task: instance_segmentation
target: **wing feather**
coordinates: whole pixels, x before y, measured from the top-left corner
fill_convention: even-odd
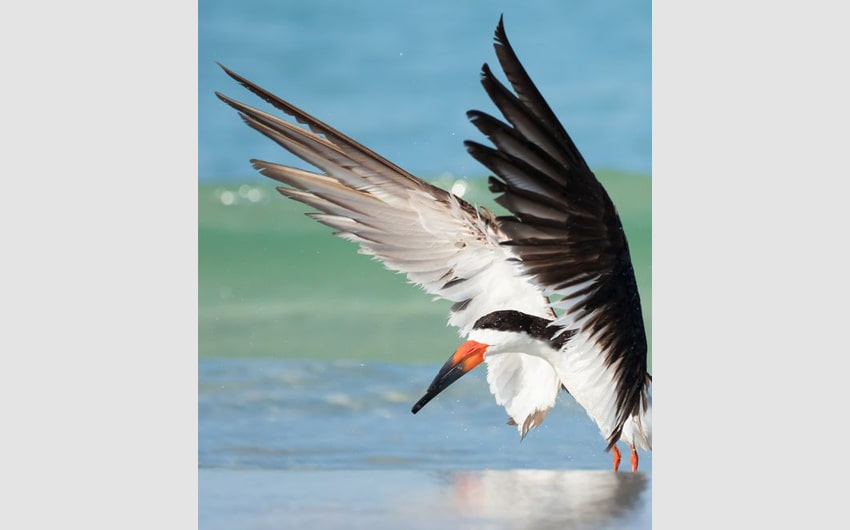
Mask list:
[[[261,160],[252,160],[253,166],[263,175],[285,185],[278,188],[282,195],[316,208],[309,215],[316,221],[335,229],[335,235],[358,244],[362,253],[374,256],[388,268],[402,273],[428,293],[453,302],[448,323],[458,327],[462,335],[468,334],[476,320],[489,312],[513,307],[536,316],[550,317],[554,314],[540,288],[521,275],[513,249],[500,245],[508,239],[494,215],[484,209],[477,209],[461,199],[414,176],[309,114],[222,66],[226,73],[249,90],[307,127],[302,127],[218,93],[218,97],[237,111],[246,124],[320,171],[312,172]]]

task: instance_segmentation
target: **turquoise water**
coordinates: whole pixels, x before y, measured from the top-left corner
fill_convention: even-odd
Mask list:
[[[204,184],[199,187],[199,265],[199,352],[202,357],[274,357],[318,360],[349,359],[401,363],[442,363],[457,348],[459,339],[456,329],[446,326],[450,303],[442,300],[433,301],[421,290],[407,283],[405,277],[387,270],[372,258],[357,254],[357,246],[332,236],[332,230],[302,215],[308,208],[277,194],[272,181],[246,184]],[[651,349],[652,293],[651,260],[651,180],[648,176],[608,173],[598,173],[618,207],[629,240]],[[498,210],[482,179],[470,180],[466,199]],[[452,183],[441,179],[438,184],[448,188]]]

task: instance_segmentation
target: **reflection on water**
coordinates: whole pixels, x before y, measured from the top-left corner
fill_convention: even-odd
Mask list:
[[[451,489],[447,491],[446,505],[464,518],[475,517],[503,523],[513,528],[608,528],[612,526],[634,528],[651,526],[648,505],[643,507],[646,513],[639,518],[633,517],[641,512],[641,494],[649,495],[649,478],[642,473],[616,473],[604,471],[501,470],[456,472],[451,475]]]
[[[510,470],[454,471],[402,470],[326,471],[199,469],[199,529],[250,528],[260,529],[309,528],[429,529],[434,528],[470,529],[636,529],[651,528],[651,474],[598,471]]]

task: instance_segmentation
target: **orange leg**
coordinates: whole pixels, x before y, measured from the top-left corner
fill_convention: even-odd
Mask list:
[[[617,472],[621,461],[621,454],[616,444],[613,448],[613,471]],[[634,460],[634,455],[633,457],[633,462]]]
[[[638,468],[639,459],[635,446],[632,444],[630,444],[631,450],[631,467],[633,472],[636,472]]]

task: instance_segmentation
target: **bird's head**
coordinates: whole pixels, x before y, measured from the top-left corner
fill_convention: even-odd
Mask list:
[[[490,356],[506,353],[515,353],[519,352],[544,357],[553,351],[546,339],[555,331],[546,327],[549,321],[542,318],[511,310],[504,310],[490,313],[476,321],[466,341],[453,353],[441,368],[424,395],[411,409],[414,414],[445,389],[484,361],[485,355]]]

